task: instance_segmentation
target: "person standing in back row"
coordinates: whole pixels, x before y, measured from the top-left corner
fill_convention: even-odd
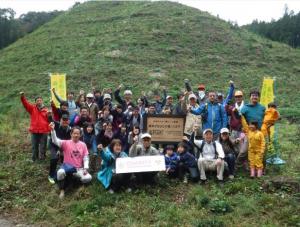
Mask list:
[[[202,123],[202,130],[210,129],[213,130],[214,141],[215,140],[217,140],[219,136],[220,130],[227,127],[227,115],[224,106],[219,103],[216,102],[216,93],[214,92],[209,92],[208,102],[204,104],[203,104],[196,108],[191,106],[189,109],[191,113],[197,115],[201,115]]]
[[[260,92],[256,90],[252,90],[250,93],[250,100],[249,104],[244,105],[241,110],[241,113],[245,118],[248,124],[252,121],[257,121],[258,123],[258,129],[260,130],[262,125],[265,113],[265,107],[260,104],[259,101],[260,96]]]

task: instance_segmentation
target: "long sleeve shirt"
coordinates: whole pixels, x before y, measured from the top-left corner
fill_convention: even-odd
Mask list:
[[[202,147],[202,143],[205,143],[203,147],[202,152],[200,153],[200,157],[208,160],[212,160],[216,158],[216,153],[218,158],[225,158],[225,155],[222,146],[218,141],[212,142],[209,143],[204,140],[198,140],[194,139],[194,144],[199,148],[201,148]],[[212,143],[215,143],[216,150],[214,147],[214,144]]]
[[[57,138],[55,130],[51,130],[51,136],[52,142],[60,148],[62,149],[64,155],[64,159],[63,163],[68,164],[75,167],[76,168],[84,168],[88,169],[89,167],[89,162],[88,151],[87,147],[85,143],[81,141],[75,142],[72,140],[61,140]]]
[[[129,152],[129,156],[132,157],[141,156],[145,156],[160,155],[159,151],[155,148],[151,146],[150,147],[146,149],[143,145],[140,145],[136,143],[134,143],[131,147]]]
[[[227,114],[224,107],[221,104],[208,102],[208,103],[200,105],[198,108],[193,108],[191,109],[191,113],[197,115],[201,115],[206,114],[205,118],[207,119],[202,119],[202,130],[208,129],[208,128],[212,129],[214,134],[220,133],[220,130],[227,127]]]

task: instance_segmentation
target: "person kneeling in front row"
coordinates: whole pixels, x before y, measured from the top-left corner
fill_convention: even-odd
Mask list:
[[[147,156],[160,155],[159,151],[151,145],[151,136],[149,133],[145,133],[141,135],[142,143],[143,144],[138,144],[138,138],[136,137],[133,139],[134,143],[131,147],[129,152],[129,156],[132,157]],[[155,183],[155,178],[158,173],[158,171],[153,171],[151,172],[143,172],[135,173],[136,178],[138,183],[146,183],[151,184]]]
[[[118,191],[122,186],[127,187],[129,186],[131,175],[130,173],[126,173],[116,174],[116,160],[119,158],[124,158],[129,156],[123,151],[122,143],[120,139],[114,139],[110,144],[110,145],[103,149],[103,148],[102,144],[99,144],[97,148],[100,152],[100,155],[102,159],[102,165],[101,169],[98,173],[97,177],[100,182],[102,183],[105,188],[105,189],[109,189],[109,193],[112,194],[116,191]],[[131,192],[131,188],[127,188],[127,192]]]
[[[224,161],[225,156],[224,153],[223,149],[221,145],[218,141],[213,141],[213,133],[212,129],[206,129],[203,133],[204,140],[199,140],[193,139],[194,143],[198,149],[197,155],[198,161],[198,167],[200,172],[200,176],[201,182],[205,182],[207,180],[205,171],[217,171],[217,178],[219,182],[219,183],[223,183]]]
[[[71,130],[71,140],[61,140],[57,138],[54,128],[55,127],[54,123],[50,123],[51,132],[51,136],[52,142],[58,146],[63,151],[64,157],[63,163],[57,172],[57,180],[60,191],[59,199],[65,198],[64,197],[67,179],[71,180],[73,176],[80,179],[80,181],[84,184],[88,183],[92,180],[92,176],[88,173],[89,163],[89,155],[87,147],[84,142],[80,141],[81,133],[81,129],[75,126]]]

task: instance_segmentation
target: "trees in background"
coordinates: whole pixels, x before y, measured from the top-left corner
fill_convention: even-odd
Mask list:
[[[26,14],[22,14],[19,18],[15,18],[15,11],[9,7],[5,9],[0,9],[0,49],[1,49],[16,41],[16,40],[33,31],[42,25],[46,23],[62,13],[62,11],[42,12],[29,12]]]
[[[289,10],[286,4],[283,16],[278,20],[277,21],[273,20],[269,23],[265,22],[259,22],[255,19],[251,24],[244,26],[247,29],[258,34],[270,39],[274,41],[277,41],[285,43],[295,48],[300,46],[300,11],[299,13],[295,15],[293,11],[289,11]]]

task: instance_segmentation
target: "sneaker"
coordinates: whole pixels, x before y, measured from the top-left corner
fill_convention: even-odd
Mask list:
[[[129,193],[133,192],[132,191],[132,189],[131,188],[127,188],[126,192]]]
[[[51,184],[55,184],[55,182],[54,178],[53,178],[50,176],[48,176],[48,180],[50,183]]]
[[[231,180],[234,179],[234,175],[230,175],[227,177]]]
[[[200,180],[200,184],[202,185],[206,185],[208,183],[207,180]]]
[[[188,180],[186,176],[185,176],[183,180],[183,183],[186,184],[188,183]]]
[[[223,188],[224,186],[224,181],[222,180],[218,180],[218,184],[220,188]]]
[[[109,191],[107,191],[111,194],[114,194],[114,190],[113,189],[109,189]]]
[[[65,195],[65,194],[64,190],[61,190],[59,195],[59,199],[62,199],[60,200],[64,199]]]

